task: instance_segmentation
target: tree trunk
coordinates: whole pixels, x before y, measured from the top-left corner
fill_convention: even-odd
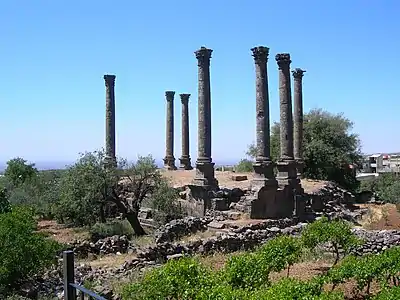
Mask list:
[[[105,206],[102,202],[102,204],[100,204],[100,217],[99,215],[100,221],[101,223],[105,223],[106,221],[104,210]]]
[[[137,213],[131,212],[127,212],[126,215],[126,217],[128,221],[132,227],[134,231],[137,236],[141,236],[146,235],[146,233],[139,221]]]

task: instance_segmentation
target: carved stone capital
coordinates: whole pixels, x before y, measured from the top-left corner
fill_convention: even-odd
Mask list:
[[[209,65],[209,64],[213,50],[205,47],[201,47],[200,49],[194,52],[197,60],[198,60],[198,66],[200,66]]]
[[[175,91],[167,91],[165,92],[166,100],[169,101],[173,101],[174,99]]]
[[[104,78],[106,87],[113,87],[115,86],[115,82],[116,76],[114,75],[107,75],[109,74],[105,75],[104,74]]]
[[[252,53],[253,58],[254,56],[255,63],[266,63],[268,59],[269,51],[269,47],[259,46],[251,49]]]
[[[306,71],[299,68],[295,68],[297,69],[292,70],[292,74],[294,78],[294,79],[299,80],[301,80],[303,76]]]
[[[279,53],[281,54],[276,54],[275,59],[278,65],[279,69],[281,69],[289,67],[291,62],[290,55],[289,53]]]
[[[189,99],[191,95],[192,94],[181,94],[179,95],[181,99],[181,103],[185,105],[187,105],[189,101]]]

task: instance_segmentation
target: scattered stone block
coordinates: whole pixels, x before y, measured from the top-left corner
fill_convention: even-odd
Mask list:
[[[234,181],[243,181],[248,180],[248,179],[247,175],[232,175],[231,179]]]
[[[212,221],[214,222],[210,222],[208,225],[209,228],[217,229],[221,229],[225,228],[226,224],[220,222]]]

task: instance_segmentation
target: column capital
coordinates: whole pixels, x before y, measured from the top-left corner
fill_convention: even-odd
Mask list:
[[[167,91],[165,92],[166,100],[169,101],[173,101],[174,99],[175,91]]]
[[[292,72],[294,79],[301,80],[303,76],[306,71],[299,68],[295,68],[297,69],[292,70]]]
[[[279,69],[281,69],[289,66],[292,61],[291,62],[290,54],[288,53],[279,53],[281,54],[276,54],[275,59],[278,65]]]
[[[178,95],[180,96],[182,104],[187,104],[191,95],[192,94],[182,94]]]
[[[198,60],[198,66],[202,66],[206,64],[206,63],[209,64],[209,59],[210,61],[213,50],[202,46],[200,49],[194,52],[197,60]]]
[[[251,49],[252,53],[252,57],[253,56],[256,63],[266,63],[268,59],[269,53],[269,47],[259,46]]]
[[[105,74],[103,78],[104,78],[106,87],[115,86],[115,82],[116,76],[114,75]]]

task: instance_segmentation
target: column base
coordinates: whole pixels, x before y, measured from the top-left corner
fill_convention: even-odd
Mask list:
[[[177,167],[175,165],[175,160],[174,156],[167,156],[163,159],[164,163],[164,168],[168,170],[177,170]]]
[[[296,161],[294,159],[290,160],[281,160],[277,162],[277,167],[278,171],[277,180],[280,186],[290,186],[290,187],[295,189],[300,192],[302,190],[301,186],[301,182],[299,178],[297,176],[297,165]]]
[[[180,166],[179,169],[184,170],[192,170],[193,168],[191,164],[191,161],[190,156],[181,156],[183,157],[179,158],[180,162]]]
[[[216,178],[215,177],[214,163],[210,162],[206,162],[198,161],[196,163],[196,174],[194,179],[193,182],[194,185],[202,186],[206,186],[218,188],[218,182]]]
[[[277,186],[277,181],[274,175],[274,163],[271,161],[256,162],[253,165],[254,173],[254,177],[252,181],[251,182],[251,189],[253,190],[258,189],[262,187],[270,187]]]

